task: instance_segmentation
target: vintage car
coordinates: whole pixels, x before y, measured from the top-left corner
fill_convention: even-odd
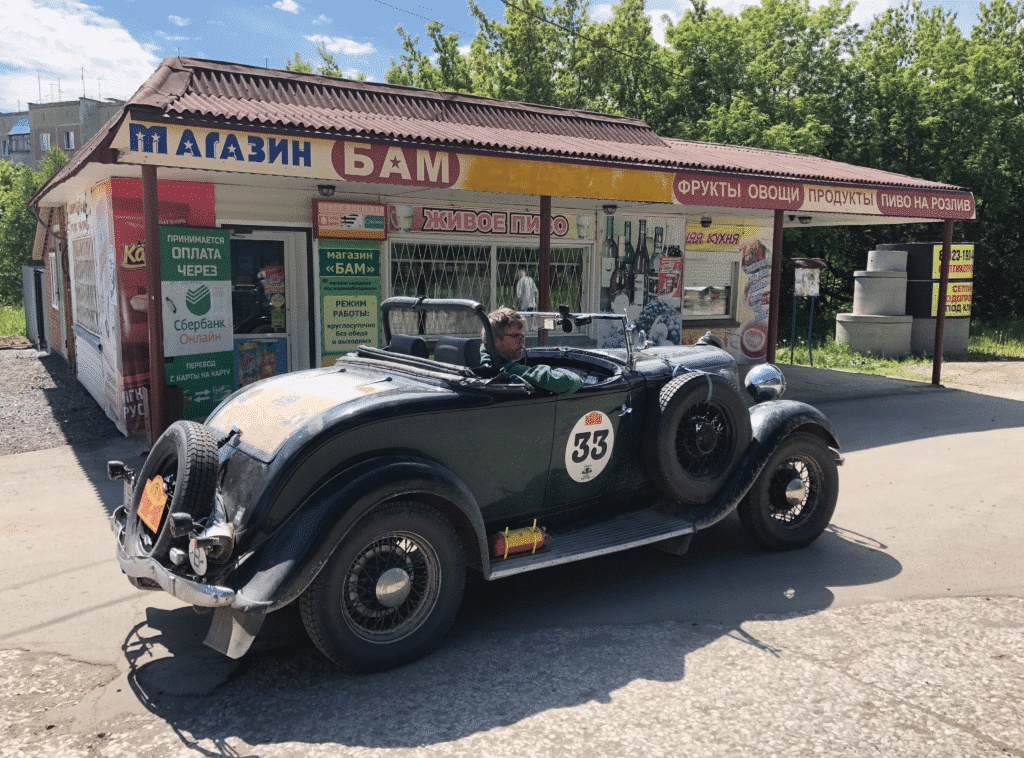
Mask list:
[[[742,394],[737,363],[710,334],[693,346],[654,347],[619,314],[529,313],[526,321],[552,344],[527,348],[525,362],[572,369],[585,381],[581,390],[560,396],[534,387],[516,375],[480,365],[481,340],[493,350],[493,335],[484,307],[473,301],[398,297],[381,303],[385,348],[362,346],[330,367],[280,376],[245,387],[224,400],[204,424],[178,420],[157,440],[137,476],[117,460],[107,464],[110,477],[124,480],[124,502],[111,517],[119,563],[134,587],[163,590],[213,615],[206,644],[233,658],[246,653],[266,614],[297,600],[308,635],[327,658],[349,671],[380,670],[413,661],[441,643],[461,604],[467,568],[489,580],[643,545],[684,553],[692,535],[737,510],[742,524],[756,542],[769,550],[797,549],[815,540],[828,525],[837,501],[839,456],[836,435],[824,414],[807,404],[780,399],[786,385],[781,371],[767,363],[752,368]],[[597,349],[593,336],[598,326],[620,330],[625,348]],[[438,325],[464,335],[479,331],[483,337],[429,336]]]

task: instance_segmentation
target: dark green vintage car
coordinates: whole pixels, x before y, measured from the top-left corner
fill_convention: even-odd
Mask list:
[[[526,361],[571,369],[585,381],[581,391],[560,396],[535,388],[517,376],[479,363],[481,338],[449,335],[479,333],[493,351],[493,339],[484,307],[472,301],[393,297],[381,305],[386,348],[362,347],[330,367],[272,378],[242,389],[225,400],[204,423],[177,421],[157,441],[138,475],[112,460],[109,476],[124,480],[124,503],[112,516],[120,565],[136,588],[165,590],[186,603],[215,610],[206,644],[234,658],[246,653],[266,614],[298,600],[306,628],[319,650],[341,667],[356,671],[380,670],[412,661],[440,644],[460,607],[467,567],[491,579],[648,544],[681,554],[692,536],[737,509],[745,529],[766,549],[801,548],[816,539],[829,523],[838,497],[838,441],[827,419],[810,405],[781,399],[785,379],[776,367],[764,364],[749,371],[742,395],[736,362],[711,335],[691,346],[654,347],[619,315],[560,312],[527,314],[527,321],[553,344],[527,348]],[[620,331],[622,349],[594,348],[597,329]]]

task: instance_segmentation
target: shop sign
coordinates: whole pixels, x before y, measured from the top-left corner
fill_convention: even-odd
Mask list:
[[[314,200],[313,205],[314,238],[374,239],[381,240],[385,239],[385,206],[381,204],[361,204]]]
[[[685,247],[687,251],[735,251],[744,235],[744,226],[736,226],[714,225],[705,228],[698,225],[689,224],[685,236]]]
[[[184,418],[206,417],[233,389],[233,339],[231,299],[230,232],[226,230],[164,226],[160,230],[160,256],[163,302],[164,356],[171,359],[165,369],[167,384],[180,386],[184,392]]]
[[[339,357],[361,345],[377,346],[379,342],[379,309],[380,289],[379,246],[376,242],[321,239],[319,243],[319,272],[322,334],[321,339],[322,365],[332,365]]]
[[[757,179],[733,178],[684,172],[677,172],[673,184],[675,202],[686,205],[700,205],[754,209],[772,209],[795,210],[800,208],[804,201],[803,185],[793,182],[783,182]]]
[[[526,212],[401,204],[388,205],[388,233],[489,235],[516,237],[539,237],[541,215]],[[594,241],[594,213],[581,214],[563,211],[551,214],[551,234],[552,238]]]
[[[972,219],[976,216],[973,196],[966,192],[884,189],[871,190],[849,185],[806,184],[798,181],[740,177],[698,172],[602,165],[579,161],[468,154],[363,140],[293,137],[238,130],[146,122],[128,118],[111,144],[119,153],[119,162],[319,179],[336,176],[339,181],[415,187],[643,202],[675,203],[700,206],[932,218]]]
[[[962,245],[951,245],[951,251],[948,279],[973,279],[974,253],[974,244],[964,244]],[[942,245],[935,245],[933,249],[932,278],[937,280],[941,278],[941,267]]]

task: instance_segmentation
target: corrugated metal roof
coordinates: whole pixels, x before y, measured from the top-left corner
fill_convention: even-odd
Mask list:
[[[168,57],[123,108],[147,117],[166,116],[320,134],[409,141],[445,146],[451,149],[473,149],[607,163],[852,184],[960,191],[964,188],[801,154],[659,137],[644,121],[586,111],[496,100],[478,96],[370,82],[362,82],[199,59]],[[47,184],[44,191],[76,173],[86,161],[98,159],[92,153],[108,145],[122,113],[118,114],[81,150]]]

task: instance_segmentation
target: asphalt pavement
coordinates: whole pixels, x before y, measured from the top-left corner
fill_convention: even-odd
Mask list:
[[[104,477],[108,458],[141,466],[145,440],[120,438],[0,458],[0,663],[0,756],[336,756],[396,755],[677,756],[1024,756],[1024,511],[1021,507],[1024,402],[881,377],[785,366],[789,397],[814,403],[831,418],[844,448],[840,501],[832,525],[813,546],[784,555],[759,552],[732,518],[699,535],[685,557],[640,549],[489,583],[470,581],[462,611],[445,646],[421,662],[384,674],[349,678],[329,668],[308,642],[292,607],[271,616],[250,655],[233,662],[201,646],[208,620],[162,592],[136,592],[118,570],[107,519],[120,500],[120,485]]]

